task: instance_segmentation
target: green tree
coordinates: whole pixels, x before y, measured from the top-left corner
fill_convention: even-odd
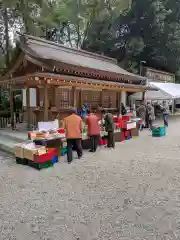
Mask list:
[[[131,7],[130,11],[126,12],[126,14],[119,14],[119,16],[111,18],[104,18],[104,20],[98,19],[93,25],[83,46],[85,49],[114,57],[122,64],[122,66],[129,70],[137,73],[139,68],[140,61],[145,60],[149,66],[176,73],[179,69],[180,51],[180,14],[179,12],[180,2],[175,0],[169,0],[165,1],[159,0],[134,0]]]
[[[116,1],[108,0],[61,0],[48,3],[47,1],[45,5],[44,2],[41,6],[41,13],[36,19],[40,26],[44,28],[46,37],[52,40],[60,42],[71,46],[72,47],[80,48],[86,39],[87,35],[92,28],[92,26],[97,19],[101,19],[102,21],[106,18],[112,18],[118,15],[122,11],[121,9],[129,8],[130,1],[129,3],[124,0],[114,0]]]

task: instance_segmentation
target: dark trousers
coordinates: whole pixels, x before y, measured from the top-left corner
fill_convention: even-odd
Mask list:
[[[145,121],[145,128],[149,128],[149,118],[146,112]]]
[[[82,148],[81,143],[82,139],[67,139],[67,160],[68,162],[72,162],[73,158],[72,149],[73,146],[76,151],[79,159],[80,158],[82,157]]]
[[[168,114],[163,114],[164,126],[168,127]]]
[[[91,147],[90,151],[95,152],[96,152],[98,146],[99,136],[100,135],[94,135],[90,136],[91,143]]]
[[[20,123],[20,114],[18,113],[16,113],[16,123]]]
[[[149,119],[148,123],[149,129],[151,129],[152,131],[153,121],[154,120]]]
[[[112,148],[116,147],[115,146],[115,142],[114,133],[113,131],[108,131],[107,141],[108,139],[107,147]]]

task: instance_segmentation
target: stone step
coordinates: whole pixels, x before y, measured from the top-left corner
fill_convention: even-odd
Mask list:
[[[14,154],[14,145],[18,143],[18,142],[8,137],[4,136],[5,137],[0,136],[0,150],[1,150],[10,154]]]
[[[10,154],[14,154],[14,145],[18,143],[23,142],[26,140],[27,140],[27,132],[20,132],[15,130],[13,131],[9,129],[4,129],[6,130],[0,130],[0,150],[1,150]]]
[[[7,138],[12,141],[18,142],[22,142],[26,140],[27,140],[28,136],[27,137],[27,132],[19,132],[15,130],[14,131],[10,130],[0,130],[0,139],[3,139],[4,137]]]

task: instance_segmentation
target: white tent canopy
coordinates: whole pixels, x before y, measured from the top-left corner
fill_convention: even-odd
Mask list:
[[[158,92],[160,91],[162,94],[166,94],[166,100],[169,94],[169,99],[175,99],[180,98],[180,84],[172,83],[164,83],[154,82],[150,82],[150,86],[155,87],[160,90]]]
[[[154,91],[147,91],[145,94],[145,99],[148,100],[169,100],[176,99],[180,98],[180,84],[170,83],[164,83],[154,82],[150,82],[149,84],[151,87],[159,89],[160,90]],[[129,97],[133,100],[142,100],[142,93],[136,93],[132,95]]]

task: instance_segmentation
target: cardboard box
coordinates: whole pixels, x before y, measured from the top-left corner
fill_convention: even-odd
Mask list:
[[[34,159],[34,155],[41,155],[46,153],[46,148],[43,146],[38,146],[35,148],[24,148],[23,155],[24,153],[24,158],[29,160],[33,160]]]
[[[115,142],[122,142],[123,140],[123,132],[117,132],[114,134]]]
[[[14,147],[14,151],[15,157],[20,158],[24,158],[24,147],[23,149],[24,144],[22,143],[18,143],[20,144],[16,144]]]
[[[139,136],[139,129],[138,128],[135,128],[130,130],[131,131],[131,135],[132,137],[136,137]]]

